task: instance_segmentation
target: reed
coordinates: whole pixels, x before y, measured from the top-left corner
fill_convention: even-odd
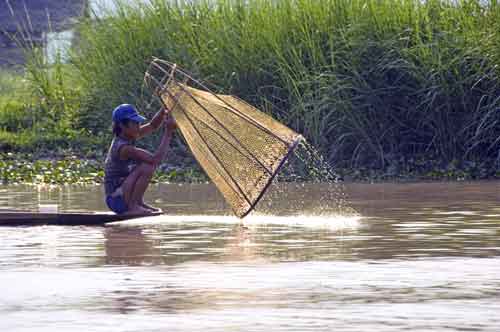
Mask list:
[[[498,66],[500,62],[500,7],[497,1],[452,0],[249,0],[189,1],[151,0],[148,4],[117,2],[117,13],[96,19],[84,19],[78,27],[79,41],[72,53],[70,63],[76,88],[80,91],[79,109],[76,115],[77,124],[97,133],[108,130],[110,111],[116,104],[126,102],[142,105],[141,88],[143,74],[152,56],[163,58],[185,67],[197,76],[215,84],[224,92],[235,94],[263,109],[303,134],[327,156],[329,162],[347,166],[385,167],[397,160],[423,156],[448,162],[452,160],[475,159],[497,157],[500,139],[500,83]]]

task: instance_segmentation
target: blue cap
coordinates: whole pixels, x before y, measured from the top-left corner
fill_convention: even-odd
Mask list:
[[[114,122],[118,122],[127,119],[135,122],[142,123],[147,120],[146,119],[146,118],[138,114],[138,113],[134,106],[129,104],[122,104],[118,106],[113,110],[112,119]]]

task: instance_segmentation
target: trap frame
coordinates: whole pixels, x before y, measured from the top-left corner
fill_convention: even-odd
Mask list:
[[[206,85],[193,77],[174,63],[154,58],[145,73],[144,84],[160,102],[163,106],[171,111],[186,142],[194,156],[221,193],[236,215],[242,219],[252,211],[263,196],[275,177],[298,144],[302,140],[302,136],[236,96],[215,93]]]

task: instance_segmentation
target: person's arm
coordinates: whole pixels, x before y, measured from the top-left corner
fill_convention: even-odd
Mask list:
[[[139,138],[147,135],[158,129],[164,121],[165,117],[168,113],[163,107],[162,109],[157,112],[153,117],[151,121],[141,126],[139,130]]]
[[[175,122],[173,118],[169,118],[166,123],[166,127],[160,144],[157,149],[155,153],[153,154],[146,150],[135,147],[131,145],[123,146],[120,150],[120,158],[125,160],[128,159],[132,159],[138,162],[143,162],[157,166],[164,158],[168,150],[169,146],[173,133],[177,127]]]

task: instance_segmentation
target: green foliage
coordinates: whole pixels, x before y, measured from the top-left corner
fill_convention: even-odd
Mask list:
[[[112,15],[82,20],[77,29],[78,41],[67,64],[49,64],[35,51],[27,66],[28,89],[37,102],[30,104],[35,119],[43,119],[43,128],[76,138],[89,133],[105,142],[109,132],[110,112],[117,104],[126,102],[144,106],[141,88],[144,71],[153,56],[175,62],[202,78],[219,86],[221,91],[236,94],[279,119],[303,134],[324,153],[329,161],[341,166],[387,167],[400,160],[423,157],[448,163],[453,160],[495,158],[500,147],[500,78],[500,7],[497,1],[463,0],[282,0],[270,1],[212,0],[190,1],[151,0],[135,3],[117,1],[117,11]],[[26,112],[6,111],[5,130],[26,126]],[[13,103],[7,109],[18,110],[23,105]],[[142,110],[149,115],[155,110]]]
[[[30,126],[32,119],[26,102],[27,96],[27,81],[19,74],[5,70],[0,72],[0,129],[11,131],[15,131]]]
[[[52,64],[47,63],[40,49],[30,48],[26,50],[27,61],[24,73],[12,73],[5,71],[0,72],[0,147],[6,151],[24,151],[43,150],[47,151],[74,146],[84,142],[95,144],[97,142],[102,143],[102,137],[93,137],[83,128],[75,126],[75,113],[79,111],[80,91],[72,76],[75,72],[70,65],[64,64],[58,61]]]
[[[29,108],[28,108],[26,104],[19,100],[10,100],[3,103],[0,107],[0,129],[7,131],[13,132],[21,130],[27,127],[31,127],[33,123],[33,118]]]
[[[72,128],[74,122],[75,114],[79,111],[81,98],[82,100],[80,85],[78,81],[75,77],[75,72],[72,66],[61,62],[60,57],[56,56],[55,63],[48,63],[41,49],[35,48],[27,50],[26,76],[29,83],[30,92],[37,103],[36,108],[40,114],[39,119],[40,123],[46,126],[57,128]]]
[[[141,103],[141,88],[143,74],[152,56],[165,58],[220,86],[222,90],[238,95],[275,116],[302,133],[328,156],[328,161],[352,165],[386,166],[395,155],[426,155],[443,160],[459,158],[477,159],[494,155],[499,147],[499,82],[497,66],[500,60],[500,8],[496,2],[466,1],[315,0],[245,1],[230,0],[212,1],[174,1],[154,0],[149,4],[128,4],[118,1],[118,11],[113,16],[82,22],[79,31],[82,39],[71,60],[80,76],[85,98],[80,115],[81,124],[97,132],[106,130],[110,110],[120,102]]]

